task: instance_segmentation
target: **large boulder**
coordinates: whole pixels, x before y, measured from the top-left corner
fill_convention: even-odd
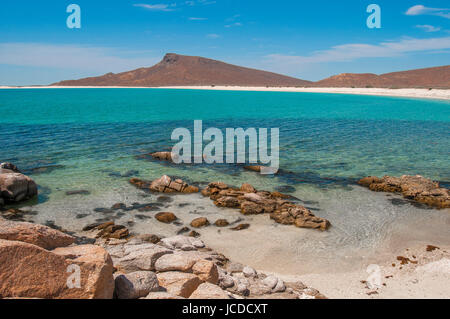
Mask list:
[[[193,265],[192,269],[193,273],[197,275],[202,281],[211,283],[212,284],[217,285],[219,281],[219,275],[218,268],[215,263],[209,260],[205,260],[203,259],[198,261]]]
[[[210,283],[203,283],[193,292],[189,298],[190,299],[230,299],[229,295],[223,290],[218,286]]]
[[[18,202],[29,199],[35,197],[38,193],[37,185],[31,178],[27,176],[9,169],[0,168],[0,197],[4,199],[5,202]]]
[[[0,170],[8,170],[12,171],[16,173],[21,173],[16,165],[13,164],[8,162],[3,162],[5,163],[0,163]]]
[[[147,296],[151,292],[155,292],[161,290],[155,273],[147,271],[140,271],[127,274],[122,274],[118,275],[115,279],[115,293],[118,299],[138,299]]]
[[[174,254],[170,254],[162,256],[156,261],[155,266],[156,271],[161,272],[173,271],[190,272],[195,264],[199,258],[194,255],[187,252],[175,252]]]
[[[99,246],[88,245],[71,247],[59,248],[53,251],[49,251],[35,245],[16,241],[0,240],[0,298],[30,298],[61,299],[109,299],[113,297],[114,286],[112,261],[107,252]]]
[[[75,242],[75,238],[59,231],[46,226],[31,223],[0,220],[0,239],[25,242],[28,243],[33,244],[45,249],[50,250],[60,247],[69,246]]]
[[[184,248],[189,247],[192,249],[204,248],[205,244],[200,239],[196,239],[196,238],[179,235],[176,236],[164,238],[160,242],[165,246],[171,249],[180,249]]]
[[[116,268],[121,271],[127,273],[138,271],[154,271],[156,261],[161,257],[167,254],[172,254],[173,251],[162,246],[149,243],[142,244],[135,244],[137,245],[124,244],[106,247],[112,258]]]
[[[168,293],[178,296],[186,298],[190,297],[191,295],[198,287],[202,282],[196,275],[190,273],[176,272],[165,272],[157,275],[160,286],[166,289]]]

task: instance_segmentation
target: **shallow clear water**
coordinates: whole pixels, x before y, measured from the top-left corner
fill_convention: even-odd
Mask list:
[[[206,183],[218,179],[236,186],[248,181],[260,189],[274,190],[280,187],[299,198],[319,216],[329,219],[333,225],[329,232],[323,233],[272,224],[267,216],[245,217],[232,210],[217,209],[209,200],[196,195],[174,197],[172,203],[165,203],[161,209],[172,211],[186,224],[200,215],[209,217],[211,221],[223,216],[231,221],[238,218],[248,219],[253,226],[247,231],[237,233],[212,227],[201,231],[207,243],[220,249],[231,257],[268,270],[289,272],[317,270],[318,264],[333,268],[338,260],[345,267],[378,251],[380,243],[417,226],[426,224],[428,231],[417,233],[417,240],[450,240],[449,212],[419,208],[395,196],[373,193],[354,185],[356,179],[369,175],[385,175],[420,174],[450,185],[450,102],[442,101],[363,96],[303,93],[209,91],[148,89],[43,89],[39,90],[0,90],[0,161],[11,161],[36,180],[40,187],[39,201],[30,208],[39,214],[29,217],[36,222],[54,221],[57,225],[75,231],[96,220],[115,218],[118,223],[134,222],[130,227],[136,233],[156,233],[167,235],[175,233],[181,226],[158,224],[152,217],[154,213],[123,212],[114,216],[92,211],[96,208],[107,208],[120,201],[127,204],[156,202],[158,196],[145,194],[131,187],[127,182],[130,176],[153,179],[165,174],[181,177],[190,182]],[[233,165],[175,165],[151,161],[141,155],[155,151],[170,150],[172,129],[179,127],[193,128],[193,119],[204,120],[203,127],[255,127],[280,128],[280,173],[275,177],[260,176]],[[90,191],[90,195],[67,196],[64,192],[81,189]],[[280,265],[280,257],[288,261]]]

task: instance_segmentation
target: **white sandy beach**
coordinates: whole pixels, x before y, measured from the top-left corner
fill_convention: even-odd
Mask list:
[[[156,87],[160,89],[185,89],[208,90],[237,91],[252,91],[285,92],[325,93],[338,94],[348,94],[363,95],[384,96],[403,97],[416,98],[436,99],[445,100],[450,100],[450,90],[436,89],[428,90],[430,89],[399,89],[377,88],[324,88],[290,87],[253,87],[231,86],[173,86],[169,87]],[[101,87],[90,87],[80,86],[72,87],[50,86],[27,86],[23,87],[7,86],[0,86],[0,89],[43,89],[74,88],[136,88],[141,89],[150,87],[117,87],[113,86]]]

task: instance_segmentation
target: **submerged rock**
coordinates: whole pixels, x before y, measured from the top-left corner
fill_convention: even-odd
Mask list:
[[[128,238],[129,236],[129,231],[125,226],[121,225],[117,225],[112,221],[108,221],[110,222],[101,223],[97,223],[89,225],[83,228],[83,231],[88,231],[97,230],[98,232],[95,237],[97,238],[112,239],[121,239]]]
[[[229,222],[225,219],[221,219],[217,220],[214,224],[218,227],[225,227],[229,225]]]
[[[172,162],[172,153],[170,152],[158,152],[150,154],[151,157],[155,159],[164,161],[168,161]]]
[[[238,190],[220,182],[215,182],[209,184],[206,188],[202,190],[202,194],[212,199],[217,207],[239,208],[242,214],[246,215],[269,214],[271,219],[278,223],[286,225],[294,225],[297,227],[327,230],[330,226],[330,221],[316,216],[308,209],[303,206],[287,201],[292,197],[276,192],[257,191],[254,187],[249,184],[243,184]],[[236,230],[240,230],[247,229],[250,225],[246,224],[242,224],[231,229]]]
[[[373,177],[368,177],[361,179],[358,183],[363,186],[368,187],[371,191],[384,192],[401,193],[405,198],[419,202],[435,208],[450,208],[450,189],[440,187],[439,183],[423,177],[419,175],[415,176],[407,176],[405,175],[399,178],[388,176],[384,176],[383,178]]]
[[[211,225],[207,218],[203,217],[201,217],[193,220],[190,225],[195,228],[199,228]]]
[[[237,226],[230,229],[236,231],[244,230],[250,228],[250,224],[240,224]]]
[[[173,222],[178,219],[177,218],[176,215],[170,212],[163,212],[156,214],[155,217],[159,222],[166,223],[168,224]]]
[[[68,196],[79,195],[90,195],[90,192],[86,190],[74,190],[72,191],[66,191],[66,193],[64,193]]]
[[[200,192],[199,191],[198,187],[189,185],[180,179],[172,180],[172,178],[166,175],[162,176],[162,177],[151,182],[141,180],[133,177],[130,181],[131,184],[141,189],[148,190],[155,192],[166,193],[181,193],[188,194]]]

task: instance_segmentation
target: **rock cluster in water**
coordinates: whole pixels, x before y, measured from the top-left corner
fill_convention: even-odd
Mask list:
[[[0,298],[70,298],[83,299],[87,298],[108,299],[114,298],[125,299],[177,299],[186,298],[195,299],[278,298],[305,299],[324,298],[318,291],[307,287],[300,282],[286,283],[278,277],[263,274],[250,267],[231,262],[224,256],[206,247],[202,241],[193,237],[177,236],[160,239],[150,235],[144,235],[127,240],[121,239],[99,238],[95,245],[74,245],[75,238],[48,227],[27,223],[7,221],[0,219]]]
[[[291,197],[278,192],[258,191],[250,184],[243,184],[240,189],[233,188],[222,182],[214,182],[209,184],[206,188],[202,190],[202,194],[213,200],[215,205],[219,207],[223,207],[240,209],[241,213],[245,215],[270,214],[270,218],[278,223],[286,225],[294,225],[301,228],[311,228],[315,229],[326,230],[331,226],[328,220],[315,216],[311,211],[304,207],[287,200]]]
[[[165,175],[160,178],[151,182],[146,181],[136,178],[130,179],[130,183],[135,186],[141,189],[145,190],[149,190],[154,192],[167,193],[182,193],[187,194],[200,192],[198,187],[189,185],[180,179],[173,180],[169,176]]]
[[[35,197],[38,193],[37,185],[31,178],[21,173],[16,166],[10,163],[0,163],[0,207],[7,203],[15,203],[23,201]]]
[[[407,176],[405,175],[399,178],[398,177],[384,176],[383,178],[373,177],[368,177],[361,179],[358,183],[363,186],[368,187],[371,191],[384,192],[401,193],[404,197],[432,207],[441,208],[450,208],[450,190],[445,188],[440,187],[439,183],[418,175],[416,176]]]

